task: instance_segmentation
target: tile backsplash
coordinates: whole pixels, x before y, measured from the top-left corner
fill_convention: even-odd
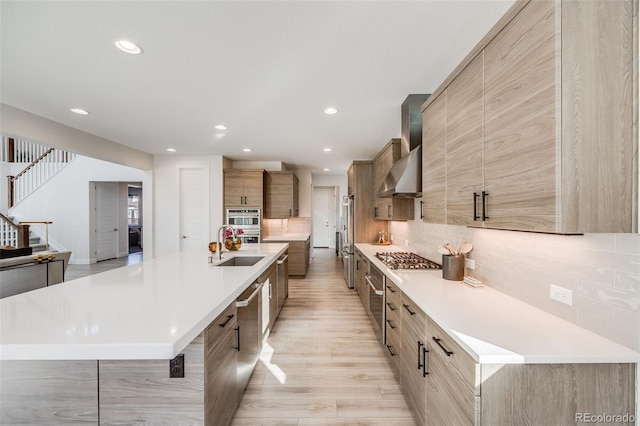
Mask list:
[[[582,236],[565,236],[470,228],[462,226],[426,224],[419,219],[405,222],[391,222],[390,233],[395,245],[441,262],[441,256],[437,251],[439,245],[445,242],[456,244],[460,241],[473,243],[474,248],[467,256],[475,261],[475,271],[466,270],[466,274],[482,280],[486,285],[624,345],[640,351],[640,234],[586,234]],[[549,295],[551,284],[569,289],[573,292],[573,305],[569,306],[551,299]]]
[[[262,229],[263,237],[272,236],[270,237],[281,236],[287,234],[310,233],[311,227],[311,218],[307,217],[296,217],[298,218],[280,219],[264,219]]]

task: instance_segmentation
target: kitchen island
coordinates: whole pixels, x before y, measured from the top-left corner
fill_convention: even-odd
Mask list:
[[[215,266],[209,263],[210,252],[204,250],[178,253],[0,300],[0,424],[60,424],[68,421],[77,424],[109,424],[126,421],[121,418],[107,419],[121,410],[122,400],[113,396],[121,386],[132,399],[140,398],[140,405],[154,404],[153,399],[169,388],[174,402],[165,406],[163,417],[156,417],[155,422],[170,422],[183,418],[191,424],[204,424],[203,392],[206,368],[204,358],[211,351],[217,350],[214,331],[223,325],[211,327],[212,323],[235,306],[235,300],[265,272],[288,248],[287,244],[270,244],[245,245],[235,256],[263,256],[254,266]],[[183,378],[170,378],[170,361],[180,354],[184,354]],[[141,421],[143,413],[138,410],[138,416],[129,422]],[[111,372],[120,377],[110,381]],[[145,369],[155,370],[145,377]],[[208,339],[212,342],[211,348],[205,347]],[[102,405],[114,402],[111,408]]]

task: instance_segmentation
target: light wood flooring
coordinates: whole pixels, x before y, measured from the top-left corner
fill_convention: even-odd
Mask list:
[[[83,265],[77,264],[69,264],[65,271],[65,281],[76,279],[102,272],[121,267],[141,262],[143,259],[143,252],[137,252],[123,257],[102,261],[92,264]]]
[[[357,294],[345,286],[342,261],[332,249],[315,249],[306,279],[289,279],[289,296],[270,336],[236,413],[233,425],[415,425],[397,382],[376,338]]]

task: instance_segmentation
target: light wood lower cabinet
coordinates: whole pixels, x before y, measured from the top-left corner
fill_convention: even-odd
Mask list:
[[[418,425],[440,426],[445,425],[468,426],[485,426],[526,424],[534,426],[573,425],[580,423],[577,416],[604,414],[621,417],[622,421],[608,424],[632,425],[635,417],[635,388],[636,368],[634,364],[480,364],[388,278],[386,288],[386,338],[384,352],[401,384],[403,394],[415,417]]]
[[[225,425],[230,423],[237,407],[237,317],[235,301],[195,339],[184,349],[184,378],[169,378],[169,360],[99,361],[100,425],[117,425],[141,422],[145,424],[168,424]]]
[[[366,275],[369,270],[369,262],[366,256],[356,250],[354,254],[355,275],[354,278],[354,286],[368,315],[369,313],[369,287],[366,281]]]
[[[401,326],[402,328],[401,317],[401,312],[402,296],[401,292],[397,286],[387,278],[385,286],[385,340],[384,344],[386,348],[385,354],[388,358],[397,379],[402,383],[402,375],[401,371],[402,367],[400,354],[403,349],[402,345]]]
[[[401,377],[401,382],[408,402],[413,411],[418,425],[424,425],[426,420],[427,408],[426,390],[427,374],[425,362],[426,356],[427,315],[419,308],[406,295],[402,294],[399,312],[401,319],[401,347],[400,351]]]
[[[305,276],[309,266],[310,256],[310,237],[303,241],[295,240],[288,240],[284,239],[280,240],[273,239],[269,239],[269,243],[275,242],[282,243],[289,243],[288,256],[288,276]]]

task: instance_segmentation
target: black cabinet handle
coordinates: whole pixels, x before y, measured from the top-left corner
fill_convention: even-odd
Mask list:
[[[422,353],[422,349],[424,345],[424,343],[420,341],[417,341],[418,345],[418,364],[417,368],[419,369],[423,368],[424,370],[424,362],[421,362]]]
[[[234,329],[236,332],[237,341],[237,345],[235,348],[239,353],[240,349],[240,326],[238,326]]]
[[[391,205],[388,205],[388,217],[391,217],[392,216],[391,209]]]
[[[395,293],[396,292],[391,286],[387,285],[386,287],[388,288],[391,293]]]
[[[377,212],[377,207],[374,207],[374,218],[377,218],[378,217]]]
[[[222,328],[224,328],[234,316],[234,314],[230,314],[232,315],[228,315],[226,321],[223,323],[218,325]]]
[[[432,337],[432,340],[435,341],[438,346],[444,351],[447,356],[450,356],[454,353],[445,348],[440,342],[441,342],[441,339],[434,337]]]
[[[390,356],[396,356],[397,354],[393,352],[391,348],[393,347],[389,345],[386,345],[390,354],[392,355]]]
[[[393,307],[390,303],[391,302],[387,302],[386,304],[391,311],[395,311],[397,309]]]
[[[395,325],[394,327],[391,321],[387,319],[386,321],[390,327],[392,329],[396,329]]]
[[[473,195],[473,221],[476,221],[481,218],[480,217],[478,214],[477,209],[477,204],[479,196],[480,195],[476,192],[474,192]]]
[[[482,191],[482,220],[485,221],[489,219],[489,217],[487,213],[487,209],[486,200],[488,198],[489,194],[488,192]]]
[[[291,218],[292,214],[292,209],[289,209],[289,215]]]
[[[426,377],[429,373],[427,370],[427,355],[429,352],[426,345],[424,345],[422,350],[423,352],[423,362],[422,366],[423,370],[423,377]]]
[[[424,201],[420,201],[420,218],[423,219],[424,217]]]
[[[356,270],[360,270],[359,266],[360,260],[356,260]]]
[[[411,310],[409,306],[410,305],[404,304],[403,305],[404,307],[412,316],[416,314],[416,312],[412,311]]]

